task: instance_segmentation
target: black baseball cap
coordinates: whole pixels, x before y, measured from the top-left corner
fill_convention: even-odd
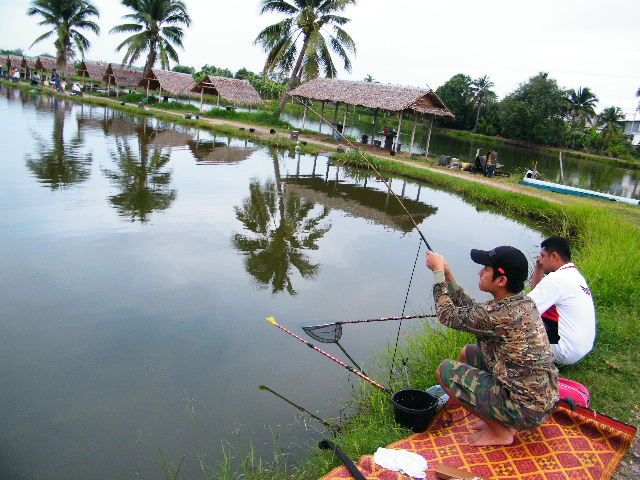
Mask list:
[[[497,270],[499,273],[516,282],[523,282],[527,279],[528,273],[528,263],[524,254],[519,250],[510,246],[500,246],[488,251],[472,249],[470,255],[472,260],[476,263],[486,266],[490,266]]]

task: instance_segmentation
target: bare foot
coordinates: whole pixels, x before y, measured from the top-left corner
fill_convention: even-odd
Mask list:
[[[488,428],[488,426],[486,422],[485,422],[481,419],[476,419],[468,426],[472,429],[470,430],[479,431]]]
[[[490,428],[487,424],[487,428],[483,428],[468,436],[467,440],[471,446],[483,446],[506,445],[511,445],[514,439],[515,429],[508,427],[501,427],[496,429]]]

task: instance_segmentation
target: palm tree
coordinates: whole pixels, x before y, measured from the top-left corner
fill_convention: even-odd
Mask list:
[[[38,25],[46,25],[53,28],[34,40],[30,47],[51,36],[56,35],[54,45],[56,50],[57,65],[64,66],[75,57],[74,44],[83,58],[86,51],[91,45],[89,41],[79,30],[88,29],[98,35],[100,31],[99,26],[88,18],[99,15],[97,8],[88,0],[32,0],[31,4],[27,11],[28,16],[39,15],[44,18]]]
[[[135,12],[122,17],[133,22],[119,25],[111,29],[110,33],[134,33],[120,44],[115,50],[119,51],[126,46],[126,53],[123,59],[123,64],[132,65],[143,53],[148,52],[144,70],[145,75],[152,69],[159,57],[163,69],[169,69],[169,58],[178,64],[179,60],[174,45],[183,48],[182,39],[185,33],[179,25],[190,26],[191,22],[185,3],[181,0],[120,0],[123,5]]]
[[[567,101],[571,122],[571,127],[573,128],[577,122],[580,127],[583,128],[588,120],[596,115],[594,107],[598,100],[596,96],[592,93],[588,87],[579,87],[577,92],[572,89],[567,92]]]
[[[317,242],[330,230],[331,225],[321,225],[330,212],[325,206],[319,214],[311,216],[315,203],[283,190],[276,152],[272,154],[274,163],[275,181],[267,181],[262,185],[256,180],[251,181],[249,188],[250,193],[241,206],[234,207],[237,219],[254,235],[234,234],[232,241],[235,248],[245,255],[245,267],[261,286],[266,287],[271,284],[273,293],[285,290],[291,295],[296,294],[290,275],[295,268],[304,279],[315,278],[320,266],[311,262],[304,250],[318,250]]]
[[[274,12],[285,14],[287,18],[267,27],[259,33],[253,44],[261,44],[268,54],[263,71],[265,75],[278,70],[290,73],[288,84],[276,115],[280,114],[286,104],[287,92],[291,90],[298,80],[318,78],[321,70],[327,78],[333,78],[338,74],[331,55],[331,50],[342,60],[344,69],[351,72],[351,62],[348,56],[348,52],[356,53],[355,41],[340,27],[351,20],[335,14],[342,11],[349,5],[355,4],[357,0],[261,0],[261,13]],[[325,33],[326,28],[332,29],[332,33]],[[328,41],[324,36],[328,34]]]
[[[622,130],[618,123],[624,118],[624,114],[621,109],[622,108],[613,106],[604,109],[598,117],[598,124],[602,126],[603,138],[605,145],[609,144],[615,134]]]
[[[494,85],[494,83],[490,81],[488,76],[485,75],[472,81],[470,85],[472,96],[472,103],[475,107],[477,111],[475,123],[473,130],[475,132],[478,125],[481,108],[486,105],[487,101],[496,97],[495,93],[490,90]]]
[[[53,100],[55,111],[51,141],[48,142],[36,135],[37,154],[31,155],[26,155],[26,165],[40,181],[48,186],[53,190],[59,190],[68,188],[73,185],[87,180],[91,175],[92,153],[82,153],[84,141],[81,129],[79,124],[76,134],[69,140],[65,140],[65,112],[57,98]]]
[[[171,188],[171,171],[164,169],[171,158],[169,153],[165,152],[160,148],[150,148],[149,145],[156,133],[152,128],[147,128],[145,120],[138,132],[138,147],[136,152],[125,137],[116,141],[116,152],[112,153],[112,157],[119,170],[102,170],[105,174],[121,192],[110,196],[109,200],[121,216],[129,217],[131,221],[147,222],[151,213],[168,209],[177,196],[175,189]]]

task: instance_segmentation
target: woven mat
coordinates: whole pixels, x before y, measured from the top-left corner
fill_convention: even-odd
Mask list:
[[[609,479],[630,447],[636,434],[635,428],[591,410],[579,407],[574,412],[563,402],[549,420],[536,430],[517,432],[513,445],[494,447],[472,447],[467,444],[466,437],[471,432],[470,425],[477,417],[470,415],[466,416],[466,411],[449,403],[438,415],[427,432],[413,435],[390,445],[386,448],[404,449],[421,454],[428,460],[427,480],[436,480],[434,468],[442,464],[462,469],[487,479],[496,480],[603,480]],[[406,480],[410,477],[378,467],[370,454],[359,459],[358,466],[367,479],[392,480]],[[332,480],[352,478],[345,467],[338,467],[319,480]]]

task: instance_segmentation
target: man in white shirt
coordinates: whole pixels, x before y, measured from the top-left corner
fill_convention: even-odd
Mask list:
[[[541,314],[557,364],[566,365],[576,363],[589,353],[594,345],[596,333],[596,315],[592,296],[587,282],[571,261],[571,252],[567,241],[560,237],[550,237],[541,243],[541,253],[537,260],[531,282],[532,290],[529,294]]]

